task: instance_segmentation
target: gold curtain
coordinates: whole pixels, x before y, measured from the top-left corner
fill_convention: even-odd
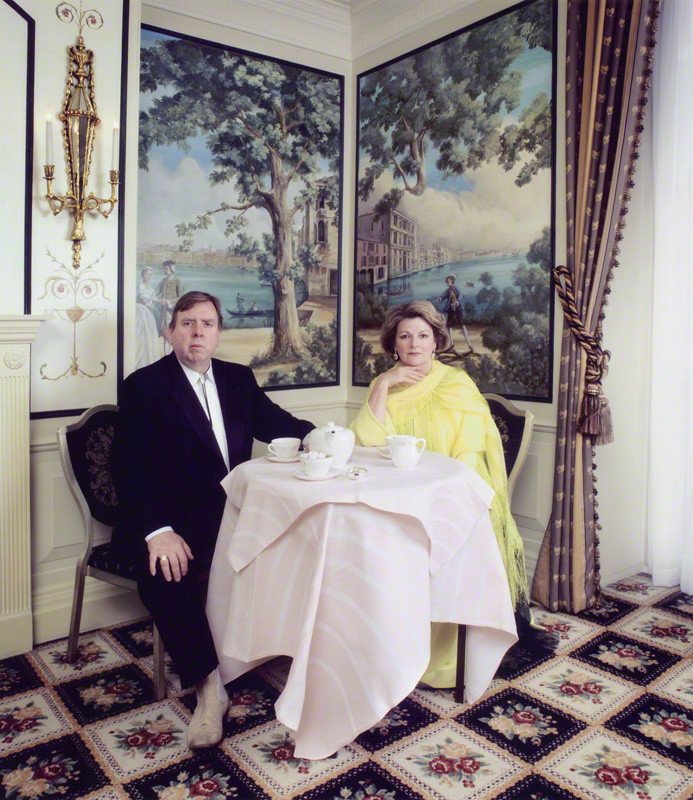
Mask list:
[[[598,507],[593,447],[612,441],[611,416],[601,382],[608,368],[609,352],[601,348],[604,313],[630,198],[651,73],[656,18],[659,12],[659,0],[569,0],[567,15],[566,89],[566,170],[567,264],[554,268],[554,280],[564,313],[558,395],[557,434],[552,513],[542,545],[533,582],[532,597],[551,611],[577,612],[594,606],[599,600]]]

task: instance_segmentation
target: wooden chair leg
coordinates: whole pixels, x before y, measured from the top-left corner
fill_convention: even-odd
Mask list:
[[[86,574],[86,565],[83,565],[83,561],[81,558],[77,563],[70,625],[66,658],[68,663],[74,663],[77,657],[78,649],[78,643],[83,603]]]
[[[165,652],[164,645],[156,625],[153,625],[153,675],[155,694],[156,699],[160,700],[164,699],[166,695],[165,676]]]
[[[467,625],[458,625],[457,661],[456,672],[456,683],[454,693],[454,700],[459,703],[464,703],[465,679],[466,647]]]

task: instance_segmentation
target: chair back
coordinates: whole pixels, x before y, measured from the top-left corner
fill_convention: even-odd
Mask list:
[[[117,422],[118,406],[103,404],[88,409],[75,423],[59,428],[58,433],[59,450],[64,474],[73,495],[82,513],[87,528],[91,530],[90,517],[103,524],[112,527],[116,525],[117,499],[112,476],[111,450]]]
[[[508,496],[510,501],[514,487],[525,460],[527,454],[532,433],[534,416],[531,412],[521,409],[505,398],[499,395],[489,393],[483,395],[489,405],[493,419],[499,431],[502,443],[508,480]]]

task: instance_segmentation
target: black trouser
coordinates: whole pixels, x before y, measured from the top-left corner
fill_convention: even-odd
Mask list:
[[[197,684],[218,666],[218,660],[205,611],[205,597],[209,565],[196,555],[195,561],[189,561],[189,572],[178,582],[165,580],[157,562],[157,573],[152,577],[149,571],[148,557],[139,560],[138,566],[144,565],[144,569],[138,569],[138,588],[141,599],[152,616],[168,653],[180,677],[182,688],[188,688]]]

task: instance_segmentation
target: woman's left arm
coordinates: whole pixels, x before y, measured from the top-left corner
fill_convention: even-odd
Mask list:
[[[363,446],[370,447],[383,445],[385,441],[385,436],[395,431],[390,430],[391,425],[386,410],[383,420],[378,419],[375,415],[369,402],[372,393],[374,388],[374,382],[370,385],[369,397],[362,405],[357,415],[349,427],[354,431],[358,443]]]

